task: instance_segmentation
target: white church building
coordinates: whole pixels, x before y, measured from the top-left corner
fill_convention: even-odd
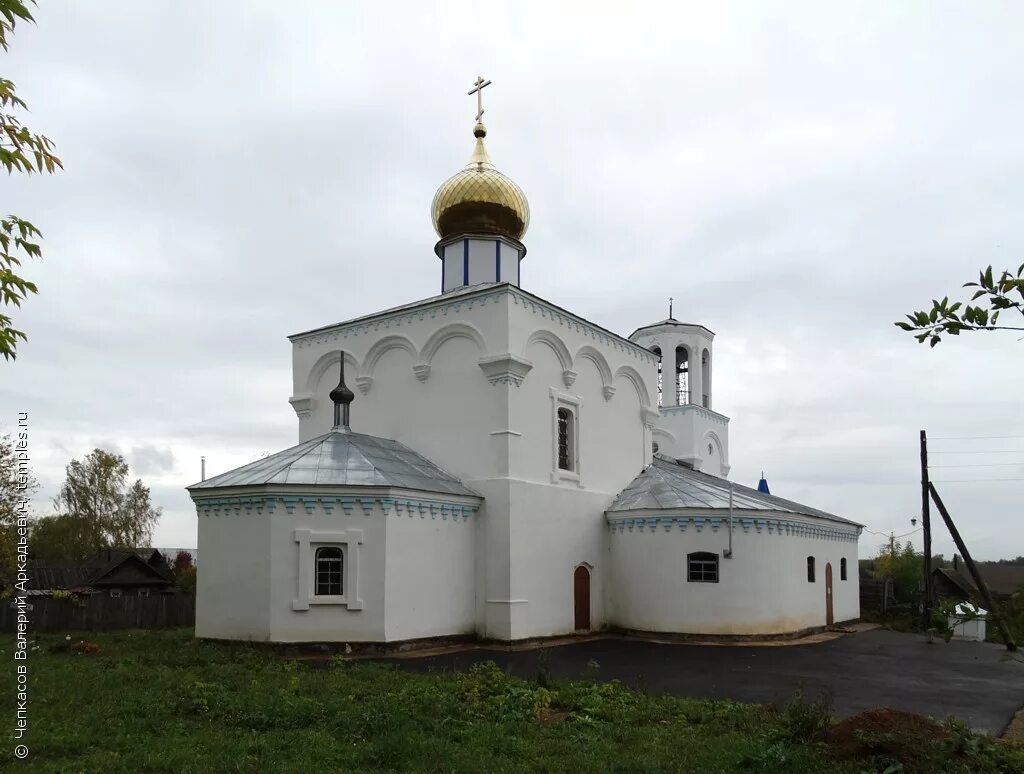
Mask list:
[[[859,617],[858,544],[860,524],[729,481],[729,418],[714,409],[712,331],[668,317],[622,336],[530,292],[519,283],[530,211],[523,190],[490,162],[479,108],[471,162],[439,187],[432,206],[441,293],[412,303],[292,335],[293,408],[298,416],[299,445],[188,487],[198,513],[197,637],[262,641],[381,643],[464,636],[510,641],[599,630],[706,635],[775,635],[804,631]]]

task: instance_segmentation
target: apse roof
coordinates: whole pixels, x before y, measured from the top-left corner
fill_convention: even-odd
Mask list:
[[[662,455],[656,455],[653,462],[620,493],[608,509],[608,513],[639,510],[726,509],[729,505],[730,481],[696,471]],[[731,483],[734,511],[754,511],[791,513],[859,526],[856,522],[741,485]]]
[[[266,485],[393,487],[456,495],[480,497],[476,492],[426,458],[397,441],[344,430],[335,429],[324,435],[188,487],[190,491],[228,487]]]

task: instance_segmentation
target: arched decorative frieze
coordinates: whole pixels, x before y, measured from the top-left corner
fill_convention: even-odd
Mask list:
[[[576,356],[577,361],[582,358],[590,360],[595,366],[599,372],[602,384],[602,388],[611,387],[613,379],[612,371],[604,355],[599,350],[589,345],[585,345],[577,351]],[[605,399],[609,399],[607,395]]]
[[[375,342],[366,355],[363,368],[360,375],[372,377],[377,364],[383,355],[393,349],[399,349],[405,351],[415,359],[418,355],[416,348],[412,342],[403,335],[393,334],[384,337]]]
[[[318,393],[320,381],[328,369],[337,369],[339,358],[337,350],[332,350],[321,356],[314,364],[310,371],[306,385],[306,393],[313,396]],[[345,356],[346,368],[352,372],[357,372],[359,368],[359,363],[351,353],[346,351]]]
[[[536,343],[544,344],[552,350],[558,359],[563,372],[568,371],[572,372],[573,366],[573,359],[566,345],[558,335],[546,329],[538,329],[533,332],[528,339],[523,353],[524,357],[529,357],[529,348]],[[573,381],[575,378],[575,372],[573,372]]]
[[[477,328],[465,322],[453,322],[439,329],[432,334],[423,347],[419,355],[421,364],[430,366],[438,351],[445,342],[455,338],[465,338],[475,343],[480,353],[485,352],[485,344],[484,339]]]
[[[645,383],[643,378],[639,372],[631,366],[622,366],[615,371],[615,379],[622,377],[631,383],[635,388],[642,408],[646,408],[650,406],[650,397]]]

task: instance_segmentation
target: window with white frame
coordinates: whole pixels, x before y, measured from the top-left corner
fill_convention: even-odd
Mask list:
[[[296,611],[309,610],[311,606],[326,605],[345,606],[349,611],[363,610],[363,602],[360,596],[359,563],[363,532],[357,529],[321,531],[299,528],[294,531],[294,538],[298,546],[298,567],[296,595],[292,603],[292,609]]]
[[[579,397],[559,392],[553,388],[550,392],[552,403],[552,483],[568,481],[581,485],[579,437],[580,429],[580,412],[582,401]]]
[[[319,596],[343,596],[344,582],[343,583],[344,555],[342,548],[337,546],[328,546],[316,548],[314,595]]]

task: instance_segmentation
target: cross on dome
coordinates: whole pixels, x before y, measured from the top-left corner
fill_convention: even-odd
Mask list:
[[[475,120],[479,124],[481,123],[484,112],[482,105],[482,90],[493,82],[488,79],[486,81],[482,76],[478,76],[474,84],[474,88],[467,93],[471,97],[474,93],[477,95],[478,109]]]

